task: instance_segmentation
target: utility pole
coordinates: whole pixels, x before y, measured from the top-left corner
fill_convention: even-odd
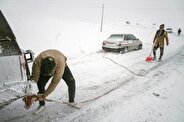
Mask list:
[[[102,10],[101,23],[100,32],[102,32],[103,22],[104,10],[104,4],[102,4]]]

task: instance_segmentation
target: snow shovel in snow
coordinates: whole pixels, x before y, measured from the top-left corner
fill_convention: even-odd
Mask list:
[[[148,62],[152,62],[153,60],[153,58],[150,54],[146,59],[145,61]]]
[[[153,61],[153,57],[151,55],[153,50],[154,44],[155,43],[153,43],[150,54],[146,59],[145,61],[148,62],[152,62]]]

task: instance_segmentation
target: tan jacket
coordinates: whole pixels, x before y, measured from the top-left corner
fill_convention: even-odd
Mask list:
[[[159,43],[159,47],[164,47],[164,43],[165,39],[167,44],[169,43],[168,35],[166,31],[164,29],[163,35],[162,33],[159,37],[158,32],[160,30],[158,30],[155,35],[154,40],[153,39],[154,46],[157,46]]]
[[[46,97],[52,92],[53,92],[60,80],[61,80],[64,73],[65,65],[66,67],[66,62],[67,58],[59,51],[52,49],[48,50],[47,50],[40,53],[36,58],[33,63],[31,79],[35,81],[36,82],[38,82],[40,74],[41,63],[42,59],[43,59],[49,56],[54,58],[56,66],[55,67],[53,71],[52,77],[53,76],[50,84],[46,90],[44,94],[44,97]]]

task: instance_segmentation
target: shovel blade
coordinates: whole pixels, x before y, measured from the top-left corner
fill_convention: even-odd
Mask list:
[[[148,56],[145,61],[148,62],[152,62],[153,61],[153,57],[152,56]]]

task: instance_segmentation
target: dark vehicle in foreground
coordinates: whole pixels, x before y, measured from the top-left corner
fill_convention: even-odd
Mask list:
[[[29,77],[30,76],[29,71],[28,63],[33,61],[33,54],[31,50],[28,50],[24,51],[20,48],[18,44],[15,36],[9,25],[4,16],[2,12],[0,10],[0,107],[5,104],[11,99],[13,98],[9,96],[15,96],[16,92],[15,87],[17,86],[17,84],[25,83],[25,82]],[[20,91],[20,89],[21,88],[17,87],[18,90],[16,91]],[[11,90],[15,90],[14,92],[10,92]],[[6,95],[6,97],[4,96],[2,95]],[[12,87],[13,87],[15,88],[11,88]]]
[[[107,40],[103,41],[102,48],[105,51],[114,51],[122,53],[125,53],[132,50],[136,50],[137,48],[137,50],[142,49],[143,44],[142,43],[141,41],[132,34],[112,34]]]
[[[16,81],[20,81],[25,79],[26,75],[25,76],[26,72],[27,68],[28,68],[26,64],[31,61],[33,60],[33,55],[32,51],[29,50],[25,51],[21,50],[16,40],[16,38],[14,34],[4,16],[0,10],[0,72],[0,83],[4,83]],[[26,57],[29,57],[29,59],[26,59]]]

